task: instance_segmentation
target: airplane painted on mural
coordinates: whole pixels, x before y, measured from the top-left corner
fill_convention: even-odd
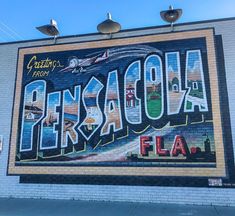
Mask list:
[[[109,58],[109,50],[106,50],[101,56],[100,54],[93,57],[88,58],[80,59],[76,57],[75,56],[70,58],[68,62],[69,65],[65,68],[59,71],[60,72],[68,72],[77,73],[84,72],[86,68],[87,68],[93,65],[104,61]]]

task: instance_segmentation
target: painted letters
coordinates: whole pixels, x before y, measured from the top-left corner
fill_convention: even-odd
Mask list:
[[[20,150],[20,152],[29,151],[31,151],[33,146],[33,141],[34,129],[35,127],[42,118],[44,114],[45,105],[46,89],[46,81],[42,81],[38,80],[40,81],[34,81],[29,84],[25,86],[23,109],[23,113],[21,129]]]
[[[153,120],[158,119],[162,116],[163,112],[163,106],[164,108],[163,101],[163,82],[162,63],[161,58],[157,55],[150,55],[145,61],[144,69],[145,91],[144,89],[145,97],[145,111],[148,118],[153,119]]]

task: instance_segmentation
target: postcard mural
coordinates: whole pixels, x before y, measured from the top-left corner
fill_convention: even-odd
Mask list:
[[[9,164],[9,173],[16,174],[39,174],[48,173],[52,174],[79,175],[85,174],[102,175],[200,176],[225,176],[223,142],[221,133],[220,110],[218,100],[217,73],[212,30],[192,31],[134,38],[116,39],[92,42],[26,48],[19,50],[19,55],[11,146],[11,152]]]

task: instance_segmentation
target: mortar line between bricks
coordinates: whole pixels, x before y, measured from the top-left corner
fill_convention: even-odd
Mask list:
[[[216,207],[217,206],[213,206],[215,210],[215,212],[218,213],[216,214],[220,216],[220,214]]]

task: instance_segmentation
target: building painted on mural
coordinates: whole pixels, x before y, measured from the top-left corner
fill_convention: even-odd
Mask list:
[[[127,30],[116,34],[111,38],[105,35],[93,34],[58,38],[56,45],[51,39],[17,42],[0,44],[0,135],[2,135],[3,150],[0,154],[0,197],[43,198],[122,201],[137,201],[206,204],[235,205],[235,167],[234,163],[235,135],[234,81],[235,55],[235,40],[233,36],[235,29],[235,18],[215,20],[176,25],[173,33],[168,26]]]

